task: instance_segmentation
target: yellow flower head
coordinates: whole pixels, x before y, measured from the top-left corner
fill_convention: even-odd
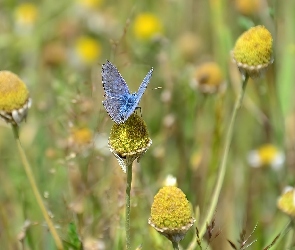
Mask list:
[[[98,58],[100,57],[101,53],[101,46],[99,42],[95,39],[90,37],[84,36],[79,38],[78,38],[75,45],[76,54],[77,54],[80,60],[86,64],[91,64],[95,63]]]
[[[179,51],[183,57],[183,58],[187,60],[192,61],[196,58],[196,56],[202,49],[202,42],[200,38],[194,33],[188,32],[186,32],[180,36],[177,41],[177,46]]]
[[[263,26],[259,25],[250,29],[242,34],[238,39],[232,52],[233,59],[236,63],[240,70],[243,74],[247,74],[253,78],[260,76],[262,71],[266,69],[273,61],[272,56],[272,43],[273,41],[271,33]]]
[[[154,228],[160,233],[167,237],[170,241],[177,242],[183,239],[188,230],[192,226],[195,221],[191,215],[191,209],[190,204],[182,190],[174,186],[166,186],[159,190],[159,192],[155,195],[153,203],[151,209],[151,215],[149,219],[149,224]]]
[[[22,120],[26,118],[28,108],[31,106],[31,100],[29,96],[29,92],[26,86],[23,82],[18,76],[13,73],[9,71],[0,71],[0,117],[7,122],[14,124],[19,124]]]
[[[38,15],[38,10],[36,6],[32,3],[23,3],[19,5],[18,5],[15,11],[15,16],[16,22],[22,25],[29,26],[33,25],[37,19]]]
[[[254,167],[270,166],[274,169],[279,169],[283,166],[285,159],[283,152],[282,152],[275,146],[271,144],[265,144],[260,147],[256,150],[251,150],[248,156],[248,161],[251,166]]]
[[[72,134],[71,136],[74,143],[78,145],[85,145],[89,144],[92,140],[93,136],[92,132],[89,128],[85,127],[83,128],[76,128],[72,130]]]
[[[100,6],[102,2],[102,0],[77,0],[78,4],[88,9],[94,9]]]
[[[134,22],[133,31],[136,38],[144,40],[148,40],[152,38],[156,35],[162,32],[162,25],[159,19],[154,15],[150,13],[141,13],[135,18]]]
[[[224,86],[225,81],[224,80],[222,72],[218,64],[214,62],[209,62],[203,64],[196,69],[193,80],[194,85],[196,85],[199,90],[204,93],[214,93],[221,89],[220,88]]]
[[[292,217],[295,217],[295,189],[291,187],[288,187],[285,191],[279,198],[277,202],[277,205],[280,210],[286,214]]]
[[[241,14],[246,15],[251,15],[255,14],[260,10],[261,6],[261,0],[236,0],[235,3],[236,8]]]
[[[109,145],[111,152],[115,155],[118,160],[120,165],[125,173],[126,171],[126,166],[143,155],[151,145],[153,141],[149,137],[147,127],[145,123],[140,116],[134,113],[129,117],[125,123],[119,124],[114,124],[111,130],[109,141]]]
[[[43,54],[43,60],[45,64],[53,66],[57,66],[64,62],[66,57],[66,51],[65,46],[58,42],[51,42],[44,47]]]

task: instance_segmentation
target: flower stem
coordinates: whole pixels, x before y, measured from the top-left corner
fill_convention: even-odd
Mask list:
[[[225,141],[224,151],[221,163],[216,186],[214,190],[212,202],[209,208],[207,216],[201,228],[199,236],[202,238],[205,232],[207,223],[209,223],[212,219],[218,200],[223,183],[226,170],[226,165],[229,151],[232,139],[233,131],[233,129],[237,114],[237,112],[241,106],[247,83],[249,78],[247,74],[242,83],[242,87],[239,95],[236,101],[233,112],[232,113],[231,120],[228,129]]]
[[[172,241],[173,249],[175,250],[179,250],[179,247],[178,242],[176,242]]]
[[[126,205],[125,203],[126,209],[125,222],[126,240],[126,250],[130,250],[130,197],[132,178],[132,163],[128,165],[126,169],[127,178],[126,191]]]
[[[225,143],[224,150],[219,171],[215,188],[213,192],[213,196],[211,200],[211,204],[210,204],[206,218],[200,228],[201,228],[199,232],[199,238],[201,239],[205,233],[207,225],[212,219],[218,200],[223,183],[226,170],[226,165],[229,151],[232,139],[233,131],[233,129],[237,114],[237,112],[241,106],[246,87],[249,77],[247,74],[246,75],[242,82],[242,87],[239,95],[235,103],[227,133],[225,140]],[[196,241],[193,241],[193,242],[189,247],[188,249],[194,249],[195,245],[196,245]]]
[[[288,226],[289,227],[289,231],[287,233],[287,240],[286,238],[284,249],[291,249],[293,242],[295,234],[294,226],[295,226],[293,221],[291,219],[291,221]]]
[[[17,145],[18,149],[24,168],[25,171],[30,183],[33,192],[37,202],[48,225],[50,231],[55,242],[56,246],[58,250],[62,250],[63,248],[62,242],[58,235],[54,226],[48,214],[44,205],[34,177],[33,172],[30,165],[28,161],[25,153],[22,147],[19,139],[19,135],[18,126],[16,125],[12,125],[12,127],[14,135]]]

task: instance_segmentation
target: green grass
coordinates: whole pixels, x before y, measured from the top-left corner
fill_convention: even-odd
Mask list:
[[[193,209],[200,208],[200,217],[180,244],[184,250],[196,239],[196,226],[200,229],[211,201],[232,110],[241,82],[236,65],[231,63],[230,52],[240,34],[253,25],[265,25],[274,37],[274,63],[263,78],[256,80],[249,80],[244,100],[236,121],[223,185],[214,216],[216,238],[211,240],[209,249],[231,249],[228,239],[238,246],[237,240],[244,228],[247,237],[256,228],[248,242],[258,240],[247,249],[261,250],[270,245],[277,235],[282,233],[271,249],[295,249],[293,224],[285,231],[290,218],[277,209],[277,200],[286,185],[294,185],[294,101],[292,97],[294,90],[294,1],[268,1],[259,13],[244,17],[235,7],[232,1],[150,1],[146,2],[130,1],[103,1],[97,9],[87,10],[82,14],[74,1],[35,1],[38,11],[38,18],[32,29],[20,34],[16,29],[14,11],[19,2],[6,0],[1,2],[0,19],[0,35],[1,70],[9,70],[20,76],[28,86],[33,103],[26,122],[20,125],[20,140],[32,167],[41,195],[48,191],[48,197],[43,198],[46,208],[54,215],[52,219],[62,240],[66,241],[68,249],[79,249],[79,239],[86,247],[90,240],[106,246],[98,249],[125,249],[125,200],[126,176],[121,170],[114,156],[108,151],[107,140],[113,123],[102,106],[104,92],[101,81],[101,66],[107,59],[116,65],[132,91],[136,91],[140,83],[150,68],[154,68],[153,76],[140,104],[153,144],[138,164],[134,162],[131,196],[131,250],[141,245],[143,249],[172,249],[172,244],[147,224],[154,196],[162,186],[166,175],[171,174],[177,178],[178,186],[186,195]],[[0,249],[56,249],[52,238],[28,183],[11,129],[3,123],[0,130]],[[224,93],[205,96],[190,86],[193,70],[207,60],[218,62],[228,86]],[[287,158],[282,169],[276,171],[271,168],[251,168],[247,162],[248,152],[266,143],[271,143],[281,148]],[[162,36],[156,39],[144,41],[136,38],[133,31],[134,18],[142,12],[151,12],[162,21]],[[76,39],[83,34],[98,40],[102,53],[91,64],[77,63],[73,53]],[[92,132],[95,143],[79,146],[71,142],[71,128],[87,127]],[[192,33],[199,42],[189,56],[183,56],[180,41],[186,32]],[[45,47],[53,43],[60,43],[63,56],[62,60],[50,64],[45,56]],[[23,244],[17,239],[23,231]],[[24,230],[26,220],[32,223]],[[206,236],[203,241],[203,250],[206,248]],[[169,116],[174,122],[167,126]]]

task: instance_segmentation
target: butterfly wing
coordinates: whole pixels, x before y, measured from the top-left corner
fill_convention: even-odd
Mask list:
[[[152,76],[153,71],[153,67],[147,74],[143,80],[137,92],[137,98],[140,102],[140,100],[146,89]]]
[[[126,117],[129,117],[134,111],[137,107],[141,99],[142,95],[143,95],[152,76],[153,70],[153,68],[152,68],[145,77],[142,82],[137,92],[132,94],[130,98],[129,99],[128,105],[128,109],[126,112]]]
[[[126,108],[126,101],[128,98],[128,96],[124,95],[119,96],[121,97],[110,97],[103,101],[103,105],[105,108],[107,112],[113,121],[118,124],[122,123],[126,121],[128,117],[126,117],[126,113],[124,112]]]
[[[121,75],[118,70],[111,62],[107,61],[107,63],[103,64],[102,67],[102,81],[105,94],[106,97],[112,97],[117,96],[130,94],[128,87],[125,81]]]
[[[153,69],[150,70],[143,80],[137,92],[133,94],[130,94],[128,87],[125,81],[121,75],[118,70],[111,62],[107,61],[107,63],[102,65],[102,81],[106,99],[103,101],[103,105],[111,118],[115,122],[119,124],[125,122],[134,111],[136,108],[149,82],[152,75]]]

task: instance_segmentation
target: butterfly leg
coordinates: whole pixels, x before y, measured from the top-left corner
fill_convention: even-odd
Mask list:
[[[142,111],[141,106],[140,108],[139,106],[135,108],[135,110],[139,109],[141,111],[139,111],[142,118]]]

